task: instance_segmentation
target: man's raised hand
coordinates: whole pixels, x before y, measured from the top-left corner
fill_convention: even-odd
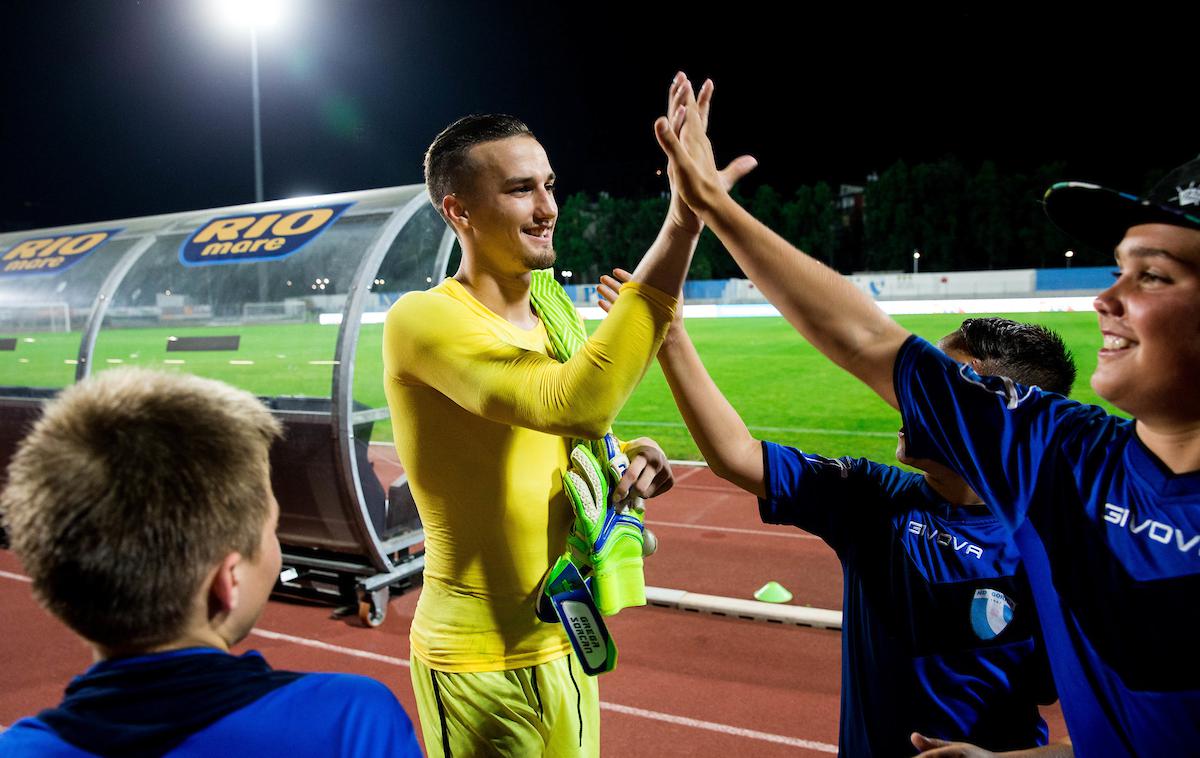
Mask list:
[[[731,187],[758,164],[752,156],[744,155],[733,160],[723,170],[717,171],[711,145],[706,134],[714,85],[711,80],[705,80],[697,97],[690,82],[680,71],[673,80],[669,91],[667,115],[655,121],[655,131],[659,144],[668,158],[668,172],[673,194],[677,194],[690,207],[701,214],[726,195]]]

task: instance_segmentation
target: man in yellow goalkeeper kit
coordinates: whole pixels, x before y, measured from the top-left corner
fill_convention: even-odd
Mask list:
[[[540,621],[535,613],[548,570],[563,554],[580,505],[569,500],[563,482],[574,440],[600,440],[654,357],[668,326],[701,227],[695,216],[673,197],[665,223],[607,319],[569,358],[547,324],[550,314],[531,301],[531,283],[554,263],[555,177],[545,152],[524,124],[509,116],[469,116],[439,133],[425,156],[426,182],[432,202],[458,235],[463,260],[456,274],[428,291],[407,293],[389,311],[384,330],[385,384],[399,453],[426,531],[426,577],[411,629],[412,673],[426,749],[430,755],[599,755],[597,680],[585,675],[562,625]],[[649,439],[637,439],[623,446],[630,463],[613,492],[618,501],[629,493],[650,498],[673,483],[664,453]],[[672,113],[699,101],[706,121],[711,85],[694,101],[690,84],[678,74],[669,94]],[[739,160],[726,171],[729,178],[746,172],[753,164]]]

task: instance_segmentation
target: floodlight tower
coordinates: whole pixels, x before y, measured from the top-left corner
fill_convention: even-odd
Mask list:
[[[260,203],[264,200],[261,134],[260,101],[258,67],[258,30],[276,26],[282,14],[283,0],[213,0],[215,8],[228,26],[238,29],[249,29],[250,36],[252,97],[255,192],[255,202]],[[269,285],[266,267],[258,266],[258,296],[260,301],[268,301]]]
[[[258,66],[258,35],[260,30],[275,26],[282,16],[283,0],[215,0],[215,5],[228,25],[241,29],[248,29],[250,34],[252,99],[255,184],[255,201],[260,203],[264,199],[261,136],[260,97]]]

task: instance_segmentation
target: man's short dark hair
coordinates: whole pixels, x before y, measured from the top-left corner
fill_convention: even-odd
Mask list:
[[[431,201],[436,209],[441,213],[443,197],[461,190],[461,183],[470,171],[469,150],[476,145],[517,136],[535,137],[526,124],[512,116],[501,114],[476,114],[460,118],[438,134],[426,152],[424,160],[424,171],[425,181]]]
[[[943,338],[940,343],[943,349],[963,352],[978,360],[980,374],[1005,376],[1020,384],[1036,385],[1048,391],[1068,396],[1075,379],[1076,368],[1071,354],[1058,334],[1043,326],[1018,322],[998,317],[965,319],[959,329]]]

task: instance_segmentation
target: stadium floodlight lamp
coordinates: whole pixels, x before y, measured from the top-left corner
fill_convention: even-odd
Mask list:
[[[240,28],[249,27],[258,30],[269,28],[277,25],[283,16],[284,0],[214,0],[215,9],[226,24]]]

